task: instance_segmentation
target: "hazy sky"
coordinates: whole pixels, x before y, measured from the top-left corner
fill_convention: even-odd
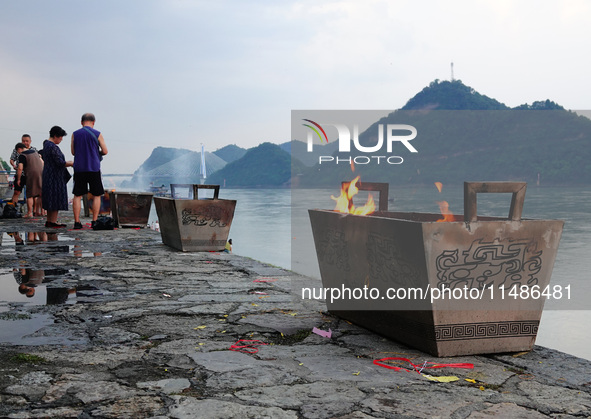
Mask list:
[[[508,0],[270,1],[155,1],[5,0],[0,3],[0,155],[6,160],[23,132],[31,133],[34,145],[40,148],[51,126],[60,125],[69,133],[78,128],[82,112],[94,112],[110,152],[103,162],[104,173],[132,173],[157,146],[182,147],[199,151],[202,142],[209,152],[231,143],[247,148],[265,141],[280,143],[290,140],[290,110],[295,109],[397,109],[434,79],[449,79],[452,60],[455,78],[510,107],[548,98],[571,110],[591,108],[591,84],[586,81],[590,72],[591,4],[588,0]],[[60,146],[69,158],[70,135]]]

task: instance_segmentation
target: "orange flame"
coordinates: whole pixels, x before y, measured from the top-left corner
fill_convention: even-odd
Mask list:
[[[455,217],[451,211],[449,209],[449,205],[447,201],[438,201],[437,204],[439,205],[440,211],[443,217],[442,219],[437,220],[437,222],[451,222],[456,221]],[[435,185],[440,193],[441,193],[443,185],[441,182],[435,182]]]
[[[343,184],[341,190],[341,195],[338,197],[330,196],[336,202],[335,211],[360,215],[367,215],[373,213],[375,210],[375,203],[371,194],[368,197],[366,204],[360,207],[355,207],[353,203],[353,197],[357,194],[359,190],[356,185],[359,180],[360,176],[357,176],[353,181]]]
[[[441,219],[437,220],[437,222],[451,222],[455,221],[455,217],[451,211],[449,209],[449,205],[447,201],[439,201],[437,202],[440,208],[441,213],[444,217]]]

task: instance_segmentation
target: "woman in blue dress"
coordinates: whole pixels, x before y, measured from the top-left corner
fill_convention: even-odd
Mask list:
[[[58,146],[61,142],[67,133],[60,126],[53,126],[49,132],[50,138],[44,141],[42,154],[44,162],[42,181],[42,206],[47,212],[47,219],[44,227],[66,227],[66,225],[57,223],[58,214],[59,210],[68,210],[67,182],[70,176],[66,168],[73,166],[73,161],[66,161],[64,155]]]

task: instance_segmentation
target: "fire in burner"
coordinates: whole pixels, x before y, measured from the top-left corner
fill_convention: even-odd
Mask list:
[[[360,207],[356,207],[353,203],[353,197],[359,192],[359,188],[356,185],[360,178],[358,175],[352,182],[343,182],[341,189],[341,194],[338,198],[331,195],[331,198],[336,202],[335,211],[360,215],[367,215],[373,213],[376,207],[372,195],[369,195],[366,204]]]

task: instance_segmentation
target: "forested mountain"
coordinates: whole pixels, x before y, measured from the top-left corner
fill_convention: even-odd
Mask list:
[[[403,159],[402,164],[392,165],[384,164],[356,165],[356,173],[367,181],[376,181],[400,184],[430,184],[436,181],[459,183],[465,181],[525,181],[536,184],[539,179],[542,184],[588,184],[591,180],[591,120],[568,111],[505,110],[501,111],[396,111],[373,125],[360,136],[360,142],[366,146],[376,144],[378,124],[406,124],[417,128],[417,137],[411,142],[418,152],[411,153],[398,143],[392,152]],[[316,186],[333,184],[351,178],[351,168],[341,164],[337,167],[316,164],[315,170],[305,173],[301,180],[303,185]],[[342,160],[355,154],[337,154]]]
[[[264,143],[256,147],[249,149],[244,156],[240,159],[228,164],[222,169],[213,174],[208,180],[208,183],[220,184],[230,188],[237,187],[284,187],[289,186],[291,179],[291,156],[278,145],[270,143]],[[300,162],[298,167],[303,166]]]
[[[436,79],[407,102],[400,110],[507,110],[511,109],[518,110],[564,110],[563,107],[548,99],[541,101],[535,101],[530,105],[526,103],[513,108],[510,108],[494,99],[481,94],[471,87],[464,85],[461,80],[445,81],[440,81]]]
[[[506,105],[479,93],[472,88],[463,84],[460,80],[444,81],[435,80],[412,98],[400,109],[405,110],[427,109],[450,110],[504,110],[509,109]]]
[[[360,143],[366,147],[377,144],[378,125],[399,124],[411,125],[417,129],[417,136],[411,142],[419,153],[412,153],[399,143],[395,143],[392,153],[400,156],[403,164],[357,164],[355,174],[368,181],[387,182],[393,184],[430,184],[436,181],[459,183],[465,181],[524,181],[545,184],[588,184],[591,180],[591,120],[572,112],[549,100],[535,102],[531,105],[522,105],[512,109],[495,100],[482,95],[458,81],[448,82],[435,81],[410,100],[404,107],[377,121],[359,136]],[[310,186],[327,186],[352,178],[351,168],[345,165],[318,165],[300,176],[300,184]],[[338,155],[341,160],[361,154],[353,152]]]
[[[216,155],[228,163],[232,162],[239,159],[244,156],[247,150],[236,145],[232,144],[233,145],[228,145],[217,150],[212,153]]]

